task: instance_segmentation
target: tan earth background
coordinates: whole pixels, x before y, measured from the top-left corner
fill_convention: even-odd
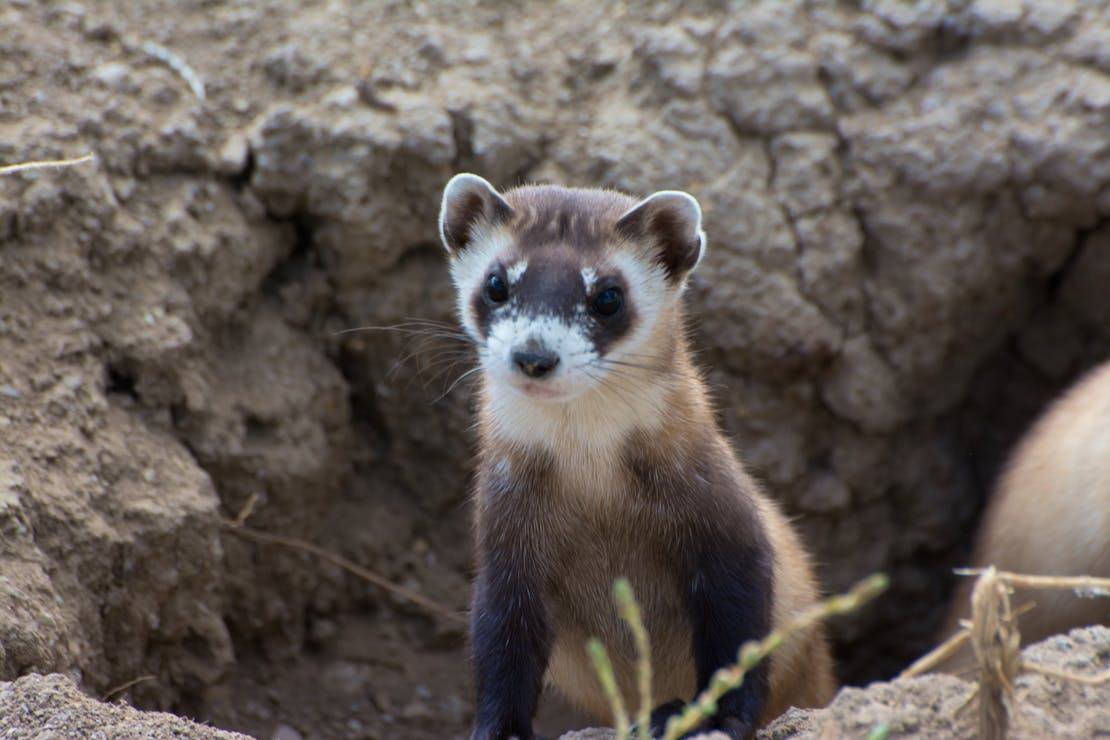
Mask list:
[[[453,298],[435,228],[440,189],[453,172],[476,171],[501,186],[536,180],[628,190],[687,189],[703,203],[710,248],[691,286],[692,330],[727,430],[750,466],[795,519],[833,592],[876,570],[891,574],[893,588],[871,607],[833,624],[841,678],[852,685],[889,677],[930,646],[986,493],[1006,451],[1045,402],[1110,351],[1110,14],[1098,2],[858,2],[661,4],[578,2],[48,2],[10,0],[0,7],[0,164],[95,154],[91,163],[0,176],[0,679],[63,672],[89,696],[170,711],[265,738],[447,738],[465,735],[472,709],[463,627],[298,549],[251,540],[222,524],[256,501],[246,526],[316,544],[457,612],[466,608],[471,559],[466,495],[473,443],[465,353],[386,330],[342,331],[419,319],[452,320]],[[62,678],[28,678],[0,689],[0,704],[21,695],[81,704]],[[1090,660],[1110,654],[1105,632]],[[570,720],[547,707],[548,728]]]

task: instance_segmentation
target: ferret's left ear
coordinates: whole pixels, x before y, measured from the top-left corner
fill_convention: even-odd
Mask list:
[[[660,191],[650,196],[622,215],[617,223],[617,230],[630,240],[643,244],[652,250],[655,261],[663,267],[669,280],[677,284],[698,265],[704,251],[705,237],[702,227],[701,209],[696,199],[687,193],[679,191]]]

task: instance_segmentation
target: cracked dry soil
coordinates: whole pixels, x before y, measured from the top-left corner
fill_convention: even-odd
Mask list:
[[[1110,44],[1110,9],[1086,2],[689,3],[305,2],[12,2],[0,6],[0,163],[95,153],[93,164],[0,177],[0,675],[0,699],[77,720],[95,710],[64,683],[27,674],[65,673],[89,695],[169,711],[262,737],[446,738],[465,735],[471,703],[462,629],[302,552],[246,540],[220,525],[256,497],[250,527],[314,542],[455,610],[465,609],[470,568],[466,494],[471,449],[467,386],[450,387],[467,363],[449,347],[412,345],[393,333],[343,330],[420,319],[449,320],[453,300],[434,227],[440,189],[452,172],[472,169],[500,185],[539,179],[640,192],[677,187],[694,193],[704,206],[710,249],[690,292],[695,336],[726,427],[747,462],[795,518],[832,592],[875,570],[891,573],[895,586],[877,605],[833,625],[842,679],[855,685],[890,676],[929,646],[999,459],[1047,400],[1110,351]],[[926,735],[941,710],[925,702],[903,733]],[[577,721],[557,706],[545,709],[548,733]],[[24,716],[5,711],[0,726],[29,731]],[[883,688],[837,700],[888,702]]]

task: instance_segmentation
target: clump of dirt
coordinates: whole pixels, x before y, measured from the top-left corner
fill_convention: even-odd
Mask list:
[[[929,645],[1000,456],[1047,399],[1110,351],[1105,276],[1110,273],[1110,61],[1104,49],[1110,11],[1092,4],[917,3],[636,6],[623,3],[267,3],[215,0],[112,5],[13,1],[0,10],[0,164],[95,153],[85,165],[0,176],[0,679],[62,670],[97,696],[140,677],[123,695],[138,706],[168,708],[266,736],[282,724],[319,736],[436,737],[465,732],[471,707],[461,624],[426,612],[300,550],[248,540],[222,525],[256,500],[246,526],[314,542],[457,611],[465,608],[470,559],[466,494],[472,449],[465,352],[449,344],[422,346],[383,328],[416,318],[451,321],[453,299],[435,229],[440,188],[453,172],[472,169],[502,186],[533,179],[628,190],[689,189],[703,204],[710,248],[690,291],[697,343],[719,401],[722,422],[749,464],[795,519],[833,592],[876,570],[892,574],[893,590],[877,605],[834,625],[843,678],[854,683],[890,675]]]
[[[938,737],[973,740],[978,737],[977,709],[973,683],[953,676],[933,674],[885,683],[876,683],[862,689],[844,688],[828,708],[817,710],[791,710],[758,735],[767,740],[791,738],[864,737],[877,727],[886,726],[890,737]],[[1015,680],[1007,738],[1096,737],[1110,731],[1110,680],[1093,684],[1040,674],[1028,669]],[[1025,664],[1092,678],[1105,674],[1110,659],[1110,629],[1101,626],[1074,630],[1028,647],[1021,653]]]
[[[83,694],[71,680],[60,674],[43,675],[31,674],[10,682],[0,682],[0,729],[5,737],[13,740],[59,738],[146,738],[150,740],[247,740],[247,736],[199,725],[167,713],[138,711],[122,703],[112,704],[96,701]]]

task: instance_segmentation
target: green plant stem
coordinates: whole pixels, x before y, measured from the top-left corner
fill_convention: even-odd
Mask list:
[[[872,728],[867,737],[867,740],[885,740],[889,737],[890,731],[889,726],[885,724],[879,724]]]
[[[643,624],[641,610],[635,598],[630,582],[625,578],[618,578],[613,584],[613,596],[618,608],[618,613],[628,624],[634,638],[637,654],[637,675],[640,698],[640,704],[637,719],[637,733],[641,740],[651,740],[650,716],[652,705],[652,672],[650,643],[646,629]]]
[[[663,740],[676,740],[685,734],[692,731],[702,722],[716,712],[718,700],[727,692],[740,686],[746,673],[777,648],[791,635],[831,616],[849,613],[859,609],[863,604],[881,594],[889,586],[889,578],[882,574],[874,574],[859,582],[847,593],[831,597],[805,611],[760,641],[746,642],[740,649],[737,663],[720,669],[713,675],[707,688],[679,714],[669,719]]]
[[[616,735],[616,740],[628,740],[630,735],[629,719],[616,683],[615,675],[610,658],[603,644],[596,638],[589,638],[586,648],[603,688],[612,709]]]

